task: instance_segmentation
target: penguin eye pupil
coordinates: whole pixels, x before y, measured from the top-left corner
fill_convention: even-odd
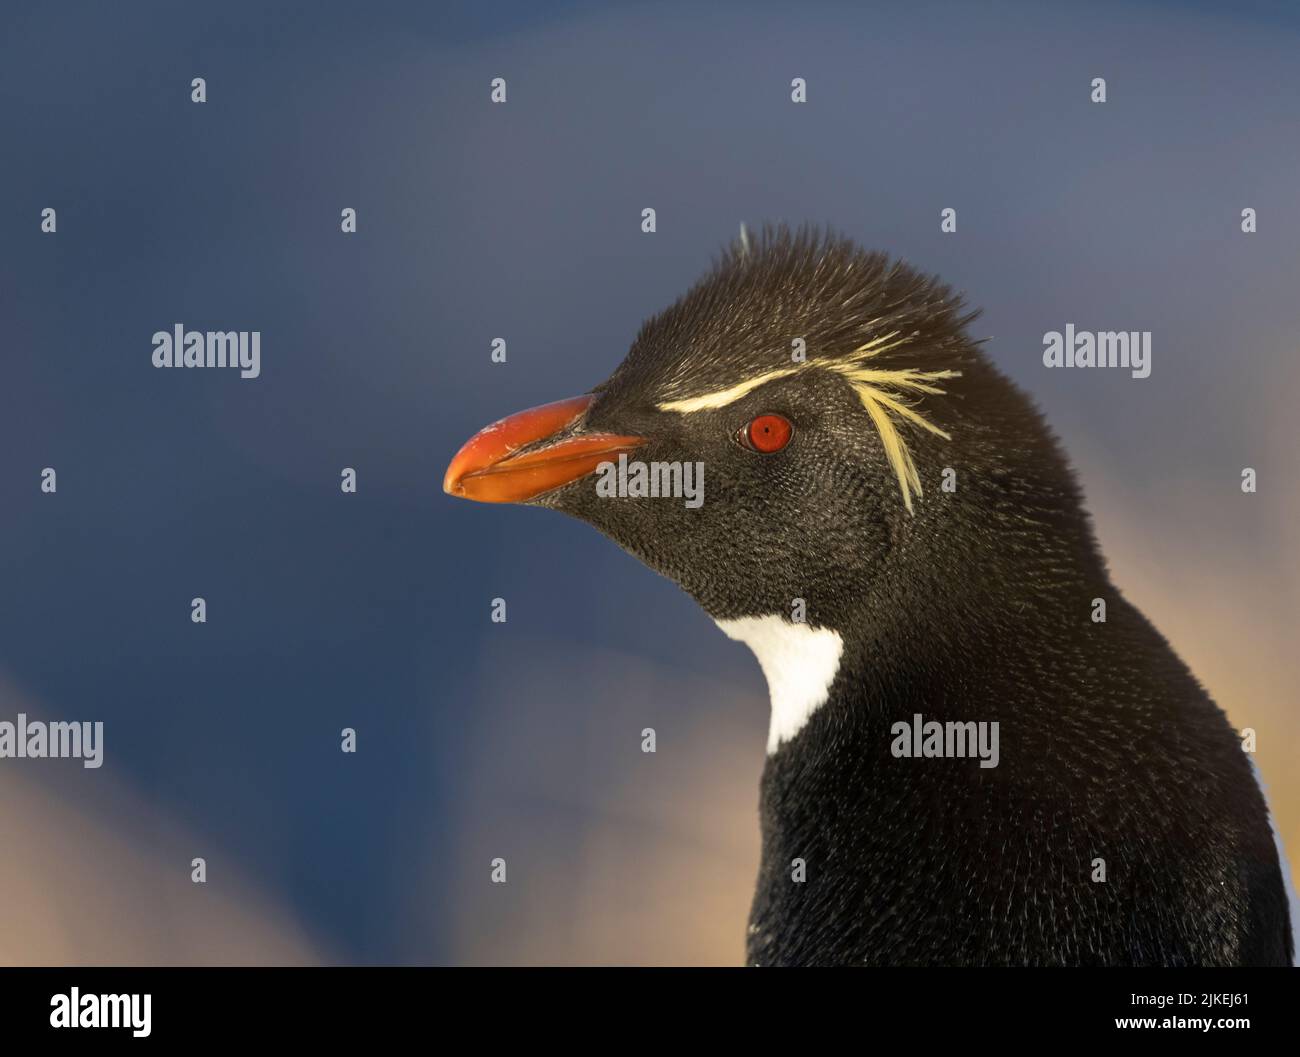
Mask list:
[[[743,439],[750,448],[762,453],[773,453],[786,447],[792,437],[792,425],[788,420],[778,414],[763,414],[754,418],[742,432]]]

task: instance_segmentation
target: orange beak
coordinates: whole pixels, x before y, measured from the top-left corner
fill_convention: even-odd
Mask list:
[[[575,422],[594,399],[588,394],[525,410],[485,427],[462,446],[449,465],[443,483],[445,493],[482,502],[523,502],[592,473],[602,462],[613,461],[646,441],[640,437],[598,433],[575,435],[539,449],[516,455],[519,449],[554,436]]]

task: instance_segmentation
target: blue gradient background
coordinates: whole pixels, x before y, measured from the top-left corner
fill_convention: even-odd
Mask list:
[[[679,593],[585,526],[541,511],[455,503],[438,489],[448,457],[479,425],[522,407],[586,391],[617,365],[641,321],[683,292],[742,221],[818,221],[942,276],[987,310],[974,328],[1000,366],[1034,395],[1074,456],[1120,585],[1163,628],[1239,726],[1254,725],[1283,831],[1300,843],[1293,649],[1300,604],[1295,457],[1300,209],[1300,13],[1285,4],[1197,5],[562,5],[7,3],[0,15],[0,495],[0,719],[19,711],[106,722],[106,765],[97,772],[54,761],[0,761],[2,961],[738,962],[756,855],[756,786],[767,722],[758,666]],[[1042,333],[1065,326],[1154,331],[1153,377],[1042,369]],[[262,376],[152,369],[150,335],[174,325],[262,331]],[[190,856],[208,858],[209,885],[189,884]],[[488,884],[489,859],[508,859],[510,885]],[[340,494],[341,467],[359,470],[359,494]],[[1245,465],[1260,471],[1260,494],[1239,493]],[[808,78],[810,103],[789,103],[793,76]],[[1110,102],[1089,103],[1092,77],[1107,77]],[[359,233],[340,234],[339,210],[357,208]],[[38,491],[43,466],[58,469],[58,495]],[[958,209],[958,234],[940,234],[939,210]],[[510,83],[505,107],[487,100],[494,76]],[[208,624],[190,623],[189,599],[207,598]],[[489,342],[508,339],[508,365],[489,363]],[[489,622],[490,599],[508,599],[509,623]],[[357,728],[360,752],[339,753],[343,726]],[[644,726],[660,732],[656,756],[638,751]],[[1258,209],[1259,233],[1239,233],[1244,206]],[[39,232],[44,207],[58,209],[57,235]],[[643,207],[658,210],[658,233],[639,232]],[[207,78],[207,104],[189,101],[195,76]],[[224,946],[185,931],[201,918]],[[154,910],[176,926],[146,936]]]

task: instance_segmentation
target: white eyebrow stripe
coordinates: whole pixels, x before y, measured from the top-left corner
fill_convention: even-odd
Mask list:
[[[660,403],[656,406],[660,411],[680,413],[689,413],[707,409],[715,409],[724,407],[738,400],[756,388],[770,381],[796,373],[799,368],[794,366],[771,371],[728,388],[694,397]]]
[[[809,368],[822,367],[841,375],[855,390],[880,439],[887,461],[894,470],[905,506],[909,514],[914,512],[912,496],[922,494],[922,481],[905,439],[897,426],[901,421],[950,441],[951,435],[930,421],[906,398],[926,395],[941,396],[946,392],[935,383],[962,376],[960,371],[949,369],[925,370],[915,367],[879,367],[870,362],[879,355],[910,342],[917,334],[904,335],[896,330],[881,335],[858,347],[842,359],[808,361],[776,369],[719,391],[656,404],[660,411],[683,413],[726,407],[767,382],[792,375]]]
[[[656,405],[659,411],[685,413],[724,407],[738,400],[754,389],[770,381],[794,374],[803,369],[815,366],[825,366],[833,370],[842,369],[834,363],[823,364],[806,360],[798,364],[773,370],[749,380],[727,388],[693,397],[664,402]],[[899,335],[899,331],[891,331],[856,348],[852,354],[852,362],[864,360],[906,343],[906,338],[886,344]]]

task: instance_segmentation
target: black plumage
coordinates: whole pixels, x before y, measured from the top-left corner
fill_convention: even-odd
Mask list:
[[[637,459],[704,463],[707,499],[698,511],[669,500],[598,497],[588,475],[528,500],[582,518],[689,592],[717,620],[791,613],[793,599],[805,599],[808,625],[838,632],[844,648],[827,700],[768,758],[761,789],[762,861],[749,929],[749,960],[758,964],[1281,965],[1293,960],[1287,897],[1263,798],[1228,720],[1159,633],[1111,582],[1067,460],[1031,401],[995,368],[966,331],[974,316],[944,284],[846,242],[814,232],[776,229],[730,247],[708,275],[673,306],[644,325],[627,357],[575,422],[524,450],[541,451],[567,437],[608,432],[645,438]],[[947,437],[894,415],[923,492],[905,503],[901,469],[843,367],[865,343],[885,346],[867,362],[871,370],[942,376],[927,389],[888,389]],[[891,755],[891,726],[921,713],[926,719],[1000,723],[1000,764],[986,770],[969,759],[907,759]],[[781,414],[795,426],[788,448],[761,455],[737,439],[748,421],[763,413]],[[773,378],[721,406],[678,412],[668,406],[771,374]],[[791,366],[794,339],[806,343],[806,366]],[[939,490],[945,468],[955,472],[956,492]],[[1093,599],[1106,602],[1106,622],[1093,622]],[[791,880],[794,859],[806,863],[806,880]],[[1106,860],[1106,881],[1093,880],[1096,859]]]

